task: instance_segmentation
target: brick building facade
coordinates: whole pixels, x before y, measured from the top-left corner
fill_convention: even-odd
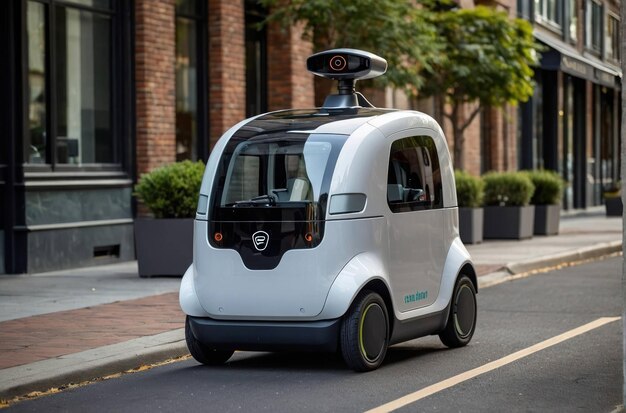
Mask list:
[[[313,76],[303,70],[305,58],[312,53],[311,44],[302,40],[300,27],[285,29],[272,25],[259,30],[256,24],[264,18],[265,11],[253,0],[11,0],[0,3],[0,47],[10,64],[2,66],[2,135],[11,137],[3,140],[0,152],[0,180],[2,184],[0,240],[0,273],[34,272],[134,259],[133,222],[137,214],[131,191],[139,176],[157,167],[184,159],[207,161],[211,148],[224,131],[248,116],[270,110],[314,106]]]

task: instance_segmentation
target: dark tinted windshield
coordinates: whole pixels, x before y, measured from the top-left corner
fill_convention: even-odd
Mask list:
[[[301,208],[308,204],[313,204],[321,209],[322,215],[325,210],[330,182],[338,154],[347,137],[342,135],[311,134],[301,133],[278,133],[250,138],[232,138],[222,156],[213,199],[214,208]]]

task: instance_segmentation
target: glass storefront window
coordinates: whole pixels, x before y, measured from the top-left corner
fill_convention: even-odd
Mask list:
[[[593,0],[587,0],[585,14],[586,18],[585,25],[585,46],[598,54],[601,50],[602,34],[602,5]]]
[[[204,159],[205,144],[206,124],[202,116],[197,115],[203,113],[207,110],[207,98],[206,93],[208,88],[206,76],[207,48],[205,31],[207,22],[206,1],[194,0],[176,0],[175,71],[176,85],[176,161],[189,160]]]
[[[197,37],[196,22],[192,19],[177,17],[176,22],[176,58],[175,62],[176,84],[176,156],[178,161],[189,159],[194,160],[198,159],[197,154],[197,55]]]
[[[577,33],[578,13],[577,4],[576,0],[568,0],[569,14],[569,36],[571,40],[575,42],[577,39]]]
[[[547,23],[560,28],[562,21],[561,14],[561,10],[559,6],[559,2],[556,0],[535,0],[535,17],[538,22],[542,22]]]
[[[530,19],[531,17],[531,1],[533,0],[517,0],[517,14],[519,18]]]
[[[91,12],[61,7],[56,8],[56,47],[57,117],[56,162],[62,164],[79,164],[110,163],[114,162],[114,152],[111,129],[111,80],[110,61],[111,57],[110,36],[110,17]]]
[[[113,131],[113,100],[112,21],[115,14],[103,9],[112,7],[111,0],[53,1],[46,3],[30,0],[26,6],[27,64],[27,100],[28,123],[24,147],[24,163],[29,164],[48,164],[53,171],[57,165],[71,165],[82,166],[112,164],[118,162],[117,147]],[[86,8],[92,6],[100,8],[91,10]],[[76,8],[73,3],[81,5]]]
[[[46,123],[46,70],[45,11],[45,5],[38,3],[29,0],[27,7],[28,69],[28,131],[24,144],[24,162],[38,164],[46,162],[46,140],[47,136]]]
[[[620,61],[620,42],[619,19],[611,15],[607,15],[607,21],[606,40],[605,38],[606,46],[607,58],[611,59],[615,61]]]
[[[267,111],[267,32],[265,28],[259,29],[257,25],[266,19],[267,11],[254,0],[245,0],[245,46],[246,78],[246,116],[250,117]]]
[[[111,0],[65,0],[65,2],[70,3],[74,3],[80,5],[105,9],[110,9],[111,7]]]
[[[176,13],[182,15],[189,15],[189,16],[198,14],[198,0],[176,0]]]

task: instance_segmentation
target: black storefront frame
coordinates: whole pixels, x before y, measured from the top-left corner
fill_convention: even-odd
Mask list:
[[[23,65],[23,57],[20,51],[23,38],[20,28],[24,25],[25,16],[23,12],[22,2],[14,1],[7,1],[0,4],[0,53],[8,58],[9,64],[0,65],[0,127],[7,139],[0,140],[2,150],[0,156],[0,181],[3,185],[2,200],[2,228],[4,232],[4,267],[0,269],[7,273],[22,272],[26,267],[26,256],[17,253],[26,249],[26,234],[15,230],[16,224],[24,221],[25,216],[23,176],[23,170],[21,166],[22,154],[21,140],[16,138],[20,136],[25,115],[22,105],[23,93],[22,89]]]
[[[596,88],[609,88],[615,93],[622,89],[619,80],[609,65],[591,62],[583,56],[577,57],[571,54],[566,45],[560,46],[542,34],[536,37],[549,48],[541,54],[541,67],[536,70],[536,78],[543,81],[543,105],[541,126],[543,127],[543,167],[558,172],[572,184],[573,194],[569,201],[565,192],[563,202],[564,208],[584,208],[598,202],[597,189],[588,187],[586,176],[587,169],[586,156],[589,149],[594,150],[594,157],[599,158],[595,114],[587,118],[588,103],[595,101],[594,96],[587,93],[587,82],[592,84],[592,92]],[[520,158],[522,168],[532,169],[537,160],[532,150],[532,137],[535,132],[536,113],[534,107],[536,98],[532,97],[530,101],[524,104],[520,112],[522,125],[521,130],[522,141]],[[573,137],[571,148],[567,148],[567,116],[571,116],[575,123],[572,127]],[[567,105],[568,78],[573,92],[573,104],[569,113]],[[567,154],[569,149],[572,155],[572,175],[568,176]],[[591,130],[593,148],[588,148],[587,130]],[[614,124],[615,134],[619,133],[619,122]],[[600,167],[594,166],[597,179],[604,179],[597,174]],[[563,96],[562,107],[559,102],[559,96]],[[611,116],[615,117],[618,110],[614,110]],[[616,159],[619,161],[619,151]],[[591,122],[590,128],[586,127]]]
[[[46,69],[46,129],[50,137],[46,143],[46,163],[41,165],[23,162],[23,154],[21,160],[26,174],[35,173],[38,178],[53,179],[56,172],[75,172],[79,174],[93,172],[123,172],[128,176],[134,176],[134,93],[133,32],[132,25],[133,11],[132,2],[121,0],[111,0],[112,7],[108,9],[87,6],[62,0],[21,0],[21,30],[23,34],[21,43],[23,75],[22,80],[22,101],[24,117],[28,112],[28,102],[26,98],[28,92],[27,59],[28,47],[26,31],[27,2],[31,1],[45,5]],[[106,15],[111,19],[110,43],[111,47],[110,59],[111,83],[109,89],[111,104],[111,131],[114,161],[110,163],[96,163],[77,165],[58,163],[56,157],[57,131],[57,94],[58,86],[56,68],[56,10],[58,6]],[[24,118],[23,123],[22,140],[26,139],[28,132],[28,120]]]
[[[42,165],[24,163],[24,141],[28,128],[28,65],[27,0],[11,0],[0,3],[0,51],[8,63],[0,66],[0,133],[7,137],[0,142],[0,183],[2,187],[0,230],[4,231],[4,252],[4,268],[0,267],[0,273],[23,273],[28,271],[28,238],[30,229],[26,226],[26,183],[42,183],[60,186],[53,181],[64,180],[80,181],[80,187],[90,188],[90,179],[135,180],[135,129],[134,125],[135,111],[133,50],[134,46],[134,1],[112,0],[112,7],[109,11],[60,0],[33,0],[46,7],[45,17],[46,21],[46,129],[56,135],[56,116],[50,110],[55,111],[54,80],[54,66],[50,49],[54,42],[50,40],[54,35],[52,23],[55,6],[68,6],[74,9],[110,14],[111,18],[111,127],[116,164],[57,165],[53,162]],[[55,157],[52,137],[46,143],[46,162]]]

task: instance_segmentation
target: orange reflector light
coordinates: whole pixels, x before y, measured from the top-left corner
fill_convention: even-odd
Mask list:
[[[311,241],[312,243],[313,237],[311,233],[307,233],[305,236],[305,240],[310,243]]]
[[[214,234],[214,238],[216,242],[221,242],[223,238],[223,235],[221,233],[217,232]]]

